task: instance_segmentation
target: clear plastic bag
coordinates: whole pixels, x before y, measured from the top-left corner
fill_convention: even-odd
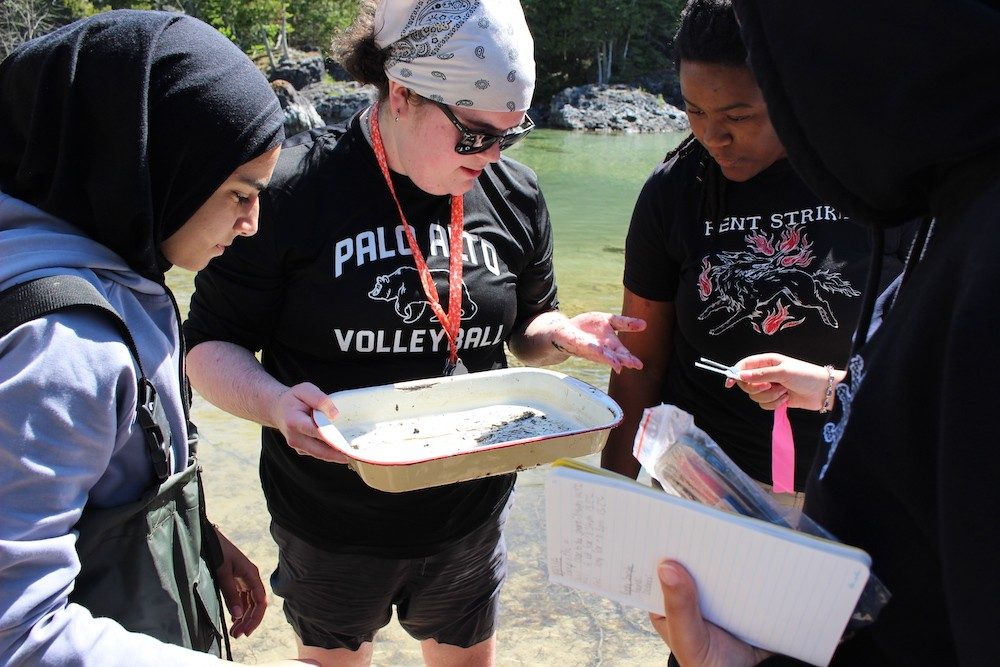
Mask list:
[[[835,537],[798,509],[782,506],[737,466],[708,435],[695,426],[691,415],[673,405],[662,405],[646,410],[635,438],[633,454],[651,476],[662,485],[666,492],[726,511],[752,517],[812,535],[836,541]],[[872,572],[844,634],[851,633],[873,622],[890,597],[889,591]]]

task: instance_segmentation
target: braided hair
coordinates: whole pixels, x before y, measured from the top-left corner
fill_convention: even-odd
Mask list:
[[[734,11],[730,0],[688,0],[681,14],[673,42],[674,63],[679,72],[682,60],[731,66],[747,66],[747,52],[742,40]],[[691,134],[665,156],[664,163],[678,155],[687,155],[699,150],[701,155],[696,177],[701,184],[698,211],[698,220],[719,221],[725,214],[725,196],[727,180],[718,165]]]

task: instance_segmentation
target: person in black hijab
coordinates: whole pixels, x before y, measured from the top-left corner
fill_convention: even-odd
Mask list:
[[[270,179],[283,137],[281,109],[265,78],[239,49],[210,26],[181,14],[117,10],[85,19],[22,45],[0,64],[0,346],[0,663],[7,665],[183,665],[216,662],[224,638],[214,577],[234,618],[231,635],[249,634],[260,622],[267,601],[257,568],[205,519],[188,409],[178,309],[163,274],[173,264],[198,271],[240,236],[252,235],[257,229],[257,195]],[[84,296],[97,306],[58,308],[63,301],[79,304]],[[212,569],[206,562],[213,546],[219,559]]]
[[[872,228],[877,242],[885,232],[914,218],[923,220],[896,292],[876,332],[859,336],[807,486],[806,513],[846,543],[865,549],[892,598],[872,625],[844,639],[833,656],[832,665],[996,665],[996,630],[1000,625],[1000,579],[995,572],[1000,553],[998,521],[1000,460],[994,416],[1000,400],[1000,349],[995,342],[1000,323],[1000,226],[1000,88],[994,83],[1000,67],[1000,9],[980,0],[914,0],[883,2],[733,0],[752,67],[764,93],[775,128],[800,176],[817,194]],[[769,657],[701,619],[693,581],[679,563],[660,564],[667,616],[652,619],[682,666],[795,663],[782,655]],[[866,299],[871,313],[876,294],[870,283]],[[858,332],[870,332],[864,317]]]
[[[121,10],[78,22],[21,46],[0,65],[0,190],[70,223],[126,260],[138,273],[159,281],[167,265],[155,255],[158,243],[180,228],[236,167],[279,144],[283,136],[274,95],[245,55],[208,25],[182,15]]]

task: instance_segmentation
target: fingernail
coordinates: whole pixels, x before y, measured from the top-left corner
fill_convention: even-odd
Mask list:
[[[671,564],[664,563],[659,566],[659,577],[664,584],[670,587],[677,586],[680,582],[679,574],[674,566]]]

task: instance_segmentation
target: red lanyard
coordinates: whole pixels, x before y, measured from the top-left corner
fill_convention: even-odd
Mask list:
[[[408,245],[412,253],[424,292],[448,339],[449,347],[449,362],[446,370],[448,375],[458,364],[457,338],[461,323],[462,283],[463,265],[462,261],[464,217],[463,198],[452,195],[450,199],[451,205],[449,256],[449,297],[447,314],[442,308],[435,283],[402,208],[391,179],[384,146],[379,128],[378,119],[380,105],[377,101],[370,114],[370,125],[374,151],[380,168],[391,195],[396,205],[404,230]]]

